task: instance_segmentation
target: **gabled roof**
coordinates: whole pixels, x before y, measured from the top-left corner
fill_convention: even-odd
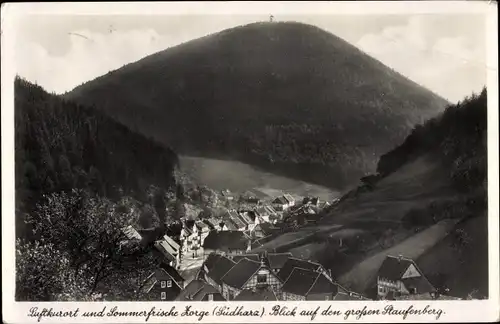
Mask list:
[[[194,279],[183,289],[175,300],[178,301],[201,301],[208,294],[215,294],[220,292],[216,288],[202,280]]]
[[[423,277],[423,275],[418,268],[413,260],[407,258],[388,255],[383,262],[378,272],[378,277],[384,278],[392,281],[401,280],[403,275],[410,265],[414,265],[415,267],[420,273]]]
[[[281,289],[285,292],[291,293],[302,296],[306,296],[314,294],[337,294],[338,290],[338,286],[330,281],[323,273],[318,272],[310,270],[299,268],[294,268],[291,274]]]
[[[180,245],[174,240],[167,235],[164,235],[163,238],[173,249],[178,251],[180,249]]]
[[[246,213],[239,213],[240,219],[241,219],[248,225],[253,224],[254,222],[254,220],[252,220],[251,216],[250,216]]]
[[[203,245],[204,249],[223,250],[231,249],[238,250],[246,250],[248,243],[249,238],[241,231],[211,231],[204,240]]]
[[[222,277],[235,266],[236,263],[226,257],[222,256],[220,256],[218,260],[209,270],[207,274],[207,276],[214,280],[217,284],[221,284],[222,282]]]
[[[243,228],[247,225],[243,221],[235,210],[230,210],[223,216],[224,220],[226,220],[230,221],[234,224],[235,224],[238,229]]]
[[[293,257],[289,257],[281,269],[278,273],[278,277],[285,283],[295,268],[299,268],[312,271],[318,271],[321,269],[321,265],[317,263],[305,260],[298,259]]]
[[[178,250],[176,250],[171,246],[164,240],[160,240],[155,242],[154,247],[164,256],[170,261],[175,261],[178,254]]]
[[[239,228],[235,222],[234,224],[234,222],[231,218],[227,217],[226,219],[225,217],[223,222],[225,226],[226,226],[229,231],[237,231]]]
[[[240,292],[235,298],[234,301],[274,301],[278,300],[277,296],[273,290],[266,287],[267,288],[259,288],[254,290],[250,289],[245,289]]]
[[[151,290],[161,278],[166,276],[172,279],[177,286],[182,290],[184,280],[177,271],[172,267],[163,263],[162,263],[159,268],[150,274],[146,279],[140,289],[144,292],[149,293]]]
[[[411,292],[412,289],[416,289],[417,294],[428,293],[432,292],[436,290],[433,286],[427,279],[425,276],[421,275],[420,277],[406,278],[401,280],[407,289]]]
[[[212,269],[219,260],[220,260],[221,257],[222,256],[216,253],[210,253],[207,258],[204,262],[204,266],[206,266],[208,270]]]
[[[274,204],[288,204],[290,203],[284,196],[280,196],[276,198],[271,202]]]
[[[253,261],[247,258],[243,258],[233,267],[226,273],[222,279],[224,283],[234,288],[241,289],[246,282],[259,270],[261,266],[260,262]]]
[[[313,284],[307,293],[307,295],[316,294],[332,293],[335,294],[338,292],[338,286],[330,281],[323,273],[318,273],[318,276]]]
[[[296,200],[289,194],[284,194],[283,197],[284,198],[290,203],[292,203]]]
[[[320,274],[317,272],[305,269],[299,268],[294,268],[288,278],[283,285],[282,290],[284,292],[291,293],[302,296],[306,296],[308,292],[314,284]]]
[[[162,263],[159,268],[169,275],[178,285],[178,286],[182,288],[183,283],[185,280],[179,273],[175,268],[169,265]]]
[[[285,264],[292,255],[289,251],[285,253],[268,253],[267,257],[269,261],[270,267],[273,269],[282,269]]]

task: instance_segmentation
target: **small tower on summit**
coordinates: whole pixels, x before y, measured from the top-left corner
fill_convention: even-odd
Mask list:
[[[270,21],[272,23],[274,19],[274,16],[272,15],[270,15],[269,19],[269,23]]]

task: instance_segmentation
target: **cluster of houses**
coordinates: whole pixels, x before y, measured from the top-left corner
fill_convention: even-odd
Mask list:
[[[292,221],[301,225],[317,221],[321,210],[328,206],[328,202],[322,202],[317,198],[305,198],[298,204],[291,196],[286,194],[275,199],[269,204],[263,204],[258,198],[251,196],[240,198],[255,203],[253,207],[239,210],[231,209],[219,219],[212,218],[187,222],[183,220],[180,235],[176,237],[135,230],[132,226],[124,227],[123,232],[127,240],[144,241],[147,236],[152,237],[153,253],[158,256],[159,266],[153,271],[140,288],[139,299],[153,301],[204,301],[311,300],[361,300],[376,299],[380,300],[457,299],[439,293],[413,260],[400,256],[387,256],[374,277],[371,290],[362,294],[348,290],[335,281],[330,271],[317,262],[296,258],[290,253],[252,253],[253,250],[263,245],[281,231],[276,222]],[[201,266],[194,279],[186,281],[179,273],[183,255],[192,254],[193,258],[199,257]]]
[[[196,290],[207,292],[207,296],[204,300],[189,294],[180,294],[176,300],[183,301],[193,298],[200,300],[252,301],[257,300],[334,300],[338,298],[352,300],[361,300],[365,298],[343,288],[333,281],[329,272],[320,264],[312,261],[295,258],[289,253],[236,254],[229,254],[212,252],[208,256],[198,274],[197,278],[186,286],[186,290],[190,292]]]
[[[150,275],[142,288],[146,296],[144,300],[175,301],[275,301],[364,300],[455,300],[460,299],[440,294],[429,281],[413,260],[399,256],[387,256],[377,273],[375,285],[377,293],[373,296],[350,291],[336,282],[329,271],[319,263],[294,257],[289,253],[272,253],[264,252],[259,254],[251,253],[238,254],[232,253],[211,252],[206,258],[194,279],[187,283],[174,268],[164,264]]]

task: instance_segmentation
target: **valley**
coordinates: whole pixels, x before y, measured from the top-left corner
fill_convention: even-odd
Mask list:
[[[285,192],[291,194],[296,197],[305,197],[309,196],[318,197],[323,200],[331,201],[339,196],[339,192],[329,188],[288,177],[278,175],[262,170],[257,167],[237,161],[226,160],[187,156],[179,156],[181,170],[190,176],[194,181],[200,185],[205,185],[212,189],[219,191],[227,189],[237,194],[242,194],[249,190],[253,190],[262,197],[277,197]],[[333,183],[331,187],[336,187]]]

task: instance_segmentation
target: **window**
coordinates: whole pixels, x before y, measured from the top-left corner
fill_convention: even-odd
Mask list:
[[[213,301],[214,299],[214,298],[213,294],[208,294],[208,301]]]
[[[257,277],[257,283],[266,283],[267,281],[267,275],[265,274],[259,274]]]
[[[165,288],[166,286],[166,281],[161,281],[161,288]]]
[[[166,292],[161,292],[161,300],[165,300],[166,298]]]
[[[168,288],[171,288],[172,286],[172,281],[170,280],[168,280],[167,285]]]

